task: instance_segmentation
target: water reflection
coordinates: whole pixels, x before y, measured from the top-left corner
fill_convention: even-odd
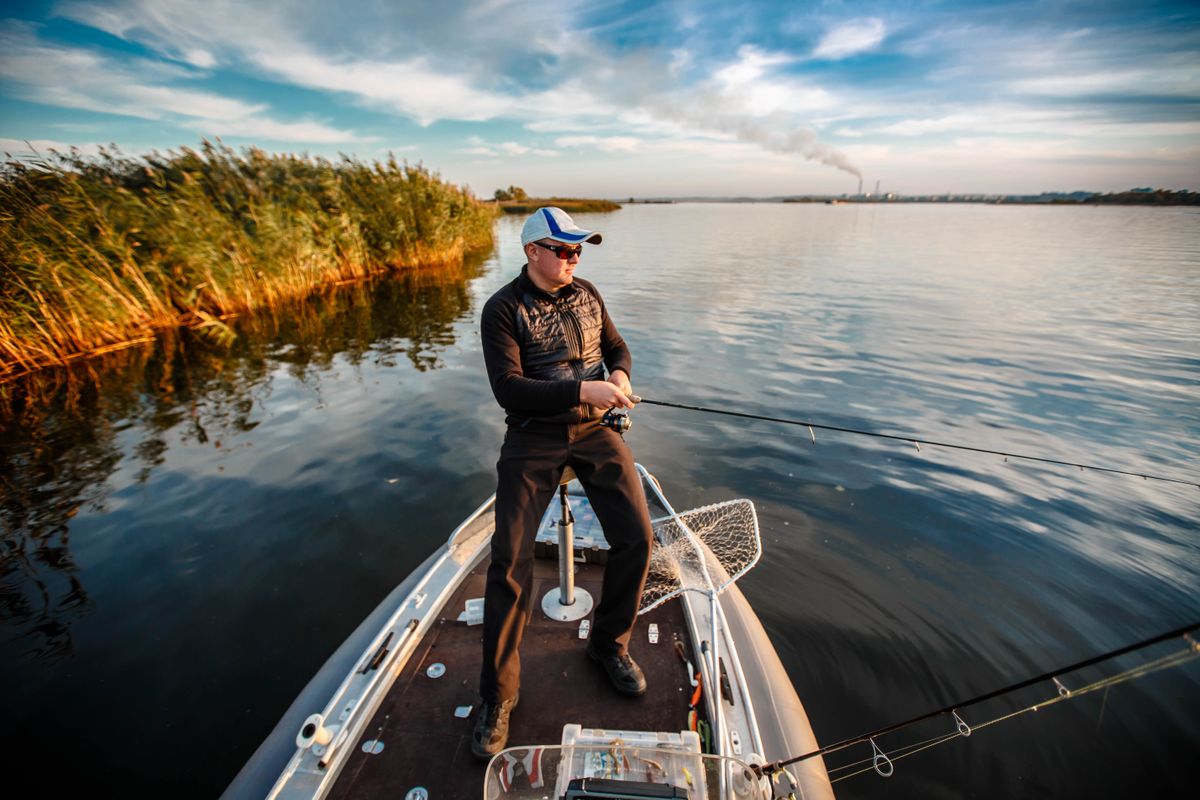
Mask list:
[[[461,264],[328,289],[308,299],[228,323],[237,337],[230,340],[186,329],[162,332],[154,343],[114,352],[64,368],[48,369],[0,386],[0,479],[4,494],[0,503],[0,616],[5,643],[27,658],[56,662],[73,654],[71,626],[92,609],[70,546],[70,521],[81,509],[103,513],[112,488],[109,481],[129,450],[137,464],[133,479],[144,486],[165,459],[170,439],[225,449],[260,423],[251,414],[272,392],[272,377],[283,365],[289,375],[320,395],[322,376],[337,358],[356,367],[369,363],[387,367],[404,360],[420,372],[439,368],[445,349],[454,344],[454,322],[470,309],[469,281],[482,273],[483,258],[473,258]]]
[[[186,333],[3,392],[4,518],[5,651],[0,656],[0,683],[21,688],[6,719],[25,743],[81,776],[107,776],[127,793],[207,797],[220,793],[332,650],[493,488],[502,416],[487,387],[476,334],[478,305],[519,270],[520,219],[500,219],[497,256],[486,266],[434,285],[348,287],[268,317],[231,322],[242,335],[230,345]],[[588,252],[586,268],[634,352],[634,386],[643,396],[789,416],[1160,472],[1197,463],[1197,310],[1200,298],[1193,211],[973,207],[848,209],[822,206],[680,204],[639,206],[579,223],[605,230],[605,245]],[[835,741],[1184,624],[1198,611],[1197,495],[1194,489],[838,435],[712,418],[671,409],[639,408],[630,443],[680,509],[741,496],[755,500],[764,541],[764,560],[740,584],[780,652],[821,741]],[[1038,796],[1181,795],[1200,731],[1192,709],[1199,679],[1194,667],[1124,685],[1108,699],[1099,736],[1095,695],[904,762],[896,780],[838,784],[839,796]],[[79,708],[127,721],[125,749],[142,757],[115,767],[107,732],[81,730]],[[737,257],[748,237],[775,255],[748,266]],[[1105,298],[1137,296],[1122,315],[1108,314]]]

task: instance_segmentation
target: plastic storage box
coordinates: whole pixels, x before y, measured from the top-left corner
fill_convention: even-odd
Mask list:
[[[706,798],[705,767],[701,757],[701,741],[696,731],[683,731],[678,733],[631,731],[604,729],[583,729],[579,724],[568,724],[563,727],[562,741],[563,751],[554,797],[563,797],[571,780],[579,778],[635,781],[669,785],[684,790],[688,798]]]

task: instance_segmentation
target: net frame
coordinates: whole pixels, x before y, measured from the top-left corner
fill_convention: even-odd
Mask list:
[[[748,499],[740,498],[707,505],[681,512],[671,512],[652,520],[655,536],[650,568],[639,614],[643,614],[688,591],[695,591],[714,598],[738,580],[758,563],[762,553],[761,534],[754,504]]]

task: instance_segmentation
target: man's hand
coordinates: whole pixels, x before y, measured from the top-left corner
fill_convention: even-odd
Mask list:
[[[623,370],[619,369],[611,372],[607,380],[618,387],[626,396],[632,396],[633,392],[631,386],[628,376]]]
[[[608,381],[583,381],[580,386],[580,402],[605,409],[616,407],[623,408],[633,408],[633,403],[620,387]],[[628,385],[628,379],[624,382]],[[624,375],[620,372],[615,374]]]

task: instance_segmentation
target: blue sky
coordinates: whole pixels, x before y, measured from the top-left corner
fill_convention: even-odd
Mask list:
[[[0,148],[15,155],[37,148],[117,144],[127,153],[171,149],[217,136],[232,146],[376,159],[393,152],[489,197],[495,188],[515,183],[536,194],[610,196],[838,193],[874,188],[901,193],[1117,190],[1138,186],[1200,189],[1200,4],[1135,2],[779,2],[547,2],[520,0],[198,2],[169,0],[67,0],[5,4],[0,19]]]

